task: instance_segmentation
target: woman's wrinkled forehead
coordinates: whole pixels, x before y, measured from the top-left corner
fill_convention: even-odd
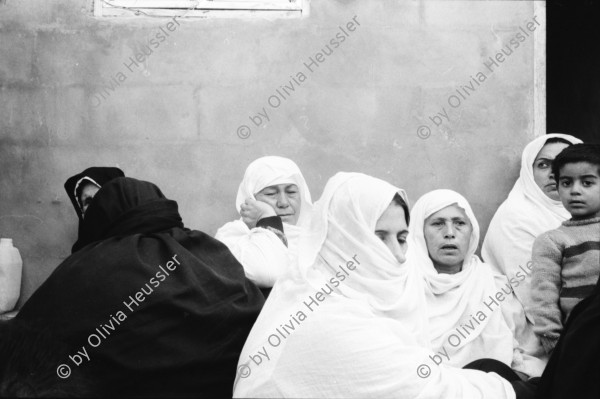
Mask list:
[[[258,182],[252,190],[254,195],[258,194],[261,191],[267,188],[282,185],[295,185],[299,188],[301,183],[296,179],[292,177],[283,177],[285,178],[276,179],[269,181],[264,181]]]
[[[473,211],[467,200],[460,194],[452,190],[444,189],[438,189],[425,194],[416,203],[411,213],[411,219],[415,224],[415,234],[420,234],[417,230],[421,229],[426,220],[437,212],[454,204],[459,208],[463,210],[466,216],[473,227],[475,236],[479,236],[479,226]],[[417,228],[417,224],[422,227]]]
[[[470,217],[464,205],[462,207],[458,202],[454,202],[446,205],[440,205],[442,206],[429,210],[427,213],[426,211],[424,216],[425,220],[433,218],[449,208],[452,208],[461,213],[462,216],[467,218],[470,222]]]

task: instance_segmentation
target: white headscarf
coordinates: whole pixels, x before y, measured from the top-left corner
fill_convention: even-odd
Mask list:
[[[421,331],[423,317],[418,314],[422,304],[418,297],[422,296],[416,283],[417,274],[398,262],[386,245],[374,234],[377,221],[390,204],[397,192],[408,206],[408,201],[405,191],[381,180],[357,173],[339,173],[330,179],[320,201],[320,207],[307,229],[307,234],[301,238],[302,248],[300,255],[300,270],[303,275],[314,287],[318,287],[322,274],[333,275],[338,271],[337,266],[354,253],[360,254],[358,258],[367,265],[356,270],[348,282],[342,285],[338,290],[347,298],[358,299],[370,305],[372,309],[388,317],[402,317],[411,319],[407,326],[415,328],[415,332]]]
[[[493,358],[510,366],[513,359],[514,338],[502,312],[502,302],[498,302],[494,297],[499,291],[504,297],[513,295],[505,278],[504,292],[498,285],[491,268],[482,262],[475,254],[479,240],[479,225],[467,200],[459,194],[451,190],[434,190],[422,196],[412,208],[408,239],[409,244],[408,259],[422,274],[426,283],[425,287],[429,324],[428,329],[433,351],[446,350],[450,358],[449,364],[461,367],[475,360],[483,358]],[[472,232],[469,245],[461,271],[455,274],[438,273],[430,257],[424,234],[424,223],[427,217],[455,203],[464,210],[472,225]]]
[[[514,392],[508,383],[496,375],[470,370],[461,370],[431,365],[429,377],[418,377],[417,368],[429,359],[424,330],[424,298],[420,276],[405,263],[400,264],[386,246],[375,234],[375,224],[397,193],[406,201],[405,192],[379,179],[356,173],[338,173],[329,180],[301,239],[300,260],[298,266],[276,283],[247,340],[241,355],[233,397],[384,397],[413,398],[514,398]],[[305,304],[320,291],[325,298],[310,311]],[[300,318],[299,309],[306,313],[306,318]],[[262,351],[270,356],[256,357]],[[354,259],[354,270],[347,267]]]
[[[238,189],[236,200],[236,208],[239,212],[241,206],[247,198],[256,199],[254,195],[267,187],[282,184],[293,184],[297,185],[300,193],[301,201],[301,208],[300,213],[296,227],[302,225],[308,217],[312,203],[311,196],[305,180],[299,168],[292,160],[277,156],[264,156],[250,163],[245,172],[244,177]],[[294,226],[290,225],[286,225],[286,234],[288,234],[287,229]]]
[[[537,138],[527,145],[522,154],[520,175],[508,197],[497,210],[489,226],[482,248],[482,258],[500,273],[506,275],[512,285],[516,295],[523,305],[528,316],[531,303],[530,294],[531,252],[535,238],[543,232],[557,228],[562,222],[570,217],[560,201],[556,201],[548,197],[536,184],[533,175],[533,163],[539,152],[550,138],[560,138],[574,144],[582,141],[570,135],[560,134],[548,134]]]
[[[298,240],[300,235],[301,227],[306,221],[312,209],[312,202],[310,192],[303,176],[298,167],[292,160],[277,156],[265,156],[254,161],[247,167],[244,177],[238,189],[236,200],[236,207],[238,211],[247,198],[256,199],[255,195],[266,187],[282,184],[294,184],[298,186],[301,202],[300,214],[296,226],[283,222],[284,231],[288,245],[287,249],[274,233],[260,228],[250,230],[241,219],[227,223],[218,230],[215,237],[226,244],[233,254],[244,267],[247,277],[262,287],[272,287],[274,283],[285,271],[297,256]]]

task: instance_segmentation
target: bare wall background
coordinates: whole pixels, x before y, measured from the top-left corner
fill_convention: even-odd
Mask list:
[[[66,178],[92,165],[120,166],[128,176],[156,182],[167,196],[177,200],[186,226],[213,234],[219,226],[236,217],[235,195],[247,163],[265,154],[292,157],[304,172],[314,198],[318,198],[327,179],[338,171],[359,171],[380,177],[408,190],[412,202],[434,188],[453,188],[470,199],[484,232],[493,214],[516,180],[521,149],[533,137],[544,133],[545,84],[544,49],[545,15],[543,3],[508,1],[368,1],[312,0],[310,17],[302,19],[179,19],[175,30],[130,72],[123,64],[144,50],[169,19],[142,17],[110,19],[93,17],[89,0],[7,0],[0,2],[0,237],[12,237],[25,262],[21,305],[69,253],[77,232],[77,218],[62,186]],[[536,16],[540,26],[490,72],[485,65]],[[359,24],[336,49],[329,42],[354,16]],[[332,51],[311,73],[304,65],[329,43]],[[258,126],[249,119],[265,107],[269,117]],[[250,138],[242,139],[235,132],[241,124],[251,128]],[[429,138],[419,138],[416,130],[423,125],[431,129]],[[475,88],[463,97],[449,98],[469,85]],[[429,117],[446,112],[446,116],[438,126]]]

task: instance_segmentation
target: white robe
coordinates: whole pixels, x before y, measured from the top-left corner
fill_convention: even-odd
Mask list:
[[[257,159],[248,166],[237,193],[236,206],[238,210],[247,198],[255,199],[254,195],[266,187],[282,184],[294,184],[298,186],[301,199],[301,207],[297,225],[283,223],[284,233],[288,242],[287,248],[275,233],[267,229],[258,227],[251,229],[240,219],[227,223],[217,231],[215,238],[223,242],[242,265],[248,278],[262,288],[272,287],[277,279],[287,270],[290,264],[297,255],[298,240],[301,228],[312,208],[311,196],[307,185],[297,165],[291,160],[275,156],[268,156]]]
[[[276,283],[243,348],[234,387],[234,397],[335,397],[456,398],[514,398],[515,394],[510,384],[496,374],[437,365],[431,360],[426,335],[425,302],[420,275],[406,263],[400,264],[386,246],[374,233],[376,222],[398,192],[406,201],[405,192],[383,181],[360,174],[339,173],[330,179],[300,240],[299,262]]]

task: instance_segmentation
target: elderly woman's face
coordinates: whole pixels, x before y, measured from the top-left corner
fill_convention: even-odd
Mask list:
[[[269,204],[281,218],[283,222],[293,225],[297,223],[300,214],[301,206],[301,196],[297,185],[293,184],[281,184],[267,187],[255,194],[256,200]]]
[[[545,144],[539,152],[536,157],[533,164],[533,176],[535,182],[545,195],[554,200],[558,201],[560,200],[555,179],[551,171],[552,163],[559,153],[569,145],[562,143],[551,143],[549,144]]]
[[[404,263],[406,259],[405,255],[407,250],[407,241],[408,229],[404,209],[399,205],[394,202],[392,202],[383,213],[376,223],[375,229],[375,233],[386,245],[400,264]]]
[[[426,219],[424,225],[424,235],[429,255],[438,273],[447,273],[452,274],[457,273],[462,270],[462,265],[467,253],[471,236],[473,229],[471,223],[464,210],[455,203],[433,214]]]

